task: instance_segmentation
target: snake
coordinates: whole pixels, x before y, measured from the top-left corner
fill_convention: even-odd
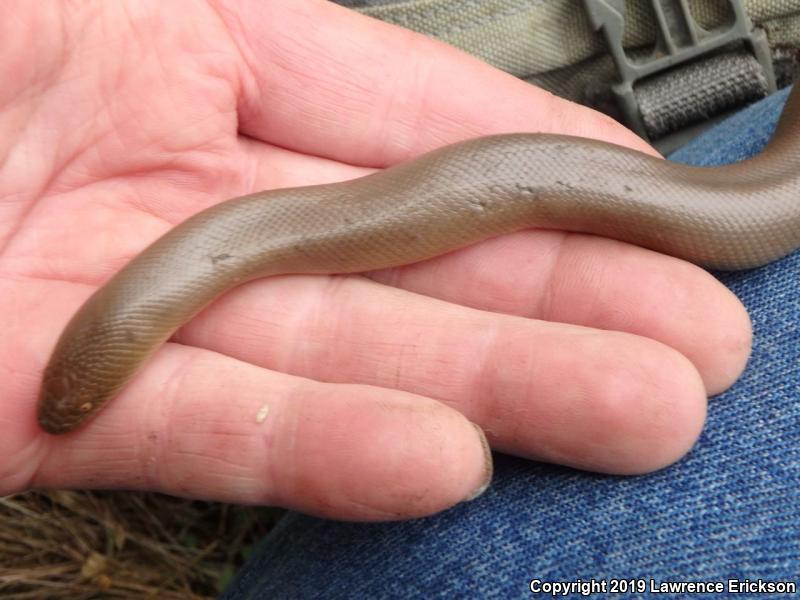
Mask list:
[[[774,133],[761,154],[741,162],[715,167],[686,166],[607,142],[555,134],[523,133],[495,135],[462,141],[362,177],[343,182],[263,191],[221,202],[188,218],[137,255],[90,296],[66,325],[45,368],[37,408],[38,424],[50,434],[66,433],[80,427],[122,391],[148,358],[180,328],[223,293],[253,279],[283,274],[347,274],[401,266],[442,255],[490,238],[528,228],[554,229],[609,237],[677,257],[710,269],[733,270],[756,268],[800,248],[800,85],[789,96]]]

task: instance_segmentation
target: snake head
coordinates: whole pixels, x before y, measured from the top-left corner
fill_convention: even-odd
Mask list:
[[[70,372],[62,371],[58,374],[45,374],[39,396],[37,418],[40,425],[47,432],[53,434],[66,433],[76,428],[94,412],[98,407],[87,389],[81,385],[76,376]]]

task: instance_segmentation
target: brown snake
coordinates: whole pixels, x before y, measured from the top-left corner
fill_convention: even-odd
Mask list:
[[[38,408],[38,421],[47,432],[62,433],[74,429],[108,403],[132,377],[146,359],[180,327],[223,292],[254,278],[287,273],[350,273],[402,265],[430,258],[500,234],[533,227],[589,233],[619,239],[717,269],[742,269],[764,265],[800,247],[800,86],[791,94],[772,140],[761,155],[737,164],[708,168],[680,165],[606,143],[558,135],[518,134],[485,137],[447,146],[403,164],[348,182],[261,192],[224,202],[192,217],[152,244],[91,296],[67,325],[45,370]]]

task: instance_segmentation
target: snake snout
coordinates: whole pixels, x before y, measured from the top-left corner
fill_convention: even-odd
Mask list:
[[[38,403],[37,419],[41,427],[46,431],[54,434],[67,432],[73,429],[84,420],[86,416],[94,407],[92,401],[87,398],[86,392],[74,379],[64,376],[44,377]]]

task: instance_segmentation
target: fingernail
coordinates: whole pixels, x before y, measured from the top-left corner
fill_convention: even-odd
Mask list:
[[[480,485],[476,488],[466,497],[464,501],[471,501],[483,494],[489,488],[493,474],[493,463],[490,446],[486,437],[482,429],[477,424],[472,423],[477,433],[484,452],[484,471],[485,475]]]

